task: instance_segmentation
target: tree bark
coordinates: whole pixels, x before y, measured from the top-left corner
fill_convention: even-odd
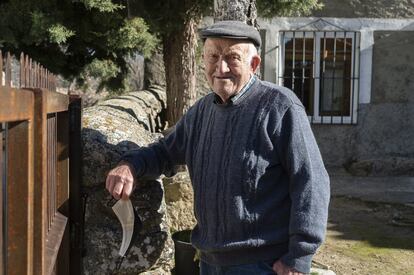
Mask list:
[[[190,6],[194,3],[184,1],[184,13],[183,24],[178,24],[180,27],[164,35],[162,39],[163,45],[163,52],[166,75],[167,105],[167,117],[168,125],[171,126],[175,124],[195,101],[196,97],[195,85],[196,83],[196,60],[197,38],[197,27],[201,19],[201,12],[194,6]],[[215,20],[239,20],[251,25],[256,26],[257,11],[255,0],[214,0],[215,16]]]
[[[196,97],[195,85],[196,83],[196,60],[197,38],[197,27],[202,18],[198,13],[187,13],[182,27],[168,34],[163,37],[163,51],[166,74],[167,94],[167,115],[168,125],[171,126],[175,124],[195,101]]]
[[[234,20],[241,21],[253,26],[257,26],[257,21],[256,23],[257,15],[256,0],[214,0],[214,21],[230,20]]]

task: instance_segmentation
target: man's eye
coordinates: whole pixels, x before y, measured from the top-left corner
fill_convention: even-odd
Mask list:
[[[215,54],[211,54],[209,55],[208,56],[208,61],[211,62],[216,62],[218,60],[219,56],[220,55]]]
[[[236,55],[232,54],[234,55],[229,55],[226,59],[229,63],[233,64],[237,64],[240,60],[241,59],[239,55]]]

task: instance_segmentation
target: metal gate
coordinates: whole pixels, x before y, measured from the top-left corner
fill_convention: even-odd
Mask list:
[[[80,180],[79,172],[70,172],[69,156],[71,151],[70,140],[71,130],[70,125],[71,119],[70,96],[55,92],[55,77],[38,64],[22,54],[20,60],[17,82],[13,84],[10,53],[4,59],[0,50],[0,184],[0,244],[0,274],[70,274],[70,228],[68,220],[70,216],[70,194],[79,183],[72,179]],[[80,108],[73,109],[80,113]]]

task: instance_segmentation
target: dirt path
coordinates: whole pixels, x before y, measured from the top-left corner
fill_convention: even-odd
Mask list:
[[[327,239],[325,243],[314,258],[318,262],[326,265],[337,274],[385,274],[389,275],[402,274],[414,274],[414,207],[393,204],[371,203],[345,197],[335,197],[331,199]]]

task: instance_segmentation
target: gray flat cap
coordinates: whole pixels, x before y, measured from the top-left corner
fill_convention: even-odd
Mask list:
[[[258,49],[261,45],[261,38],[259,32],[252,26],[246,24],[240,21],[219,21],[205,28],[200,31],[200,38],[205,39],[211,37],[223,38],[240,39],[250,40]]]

